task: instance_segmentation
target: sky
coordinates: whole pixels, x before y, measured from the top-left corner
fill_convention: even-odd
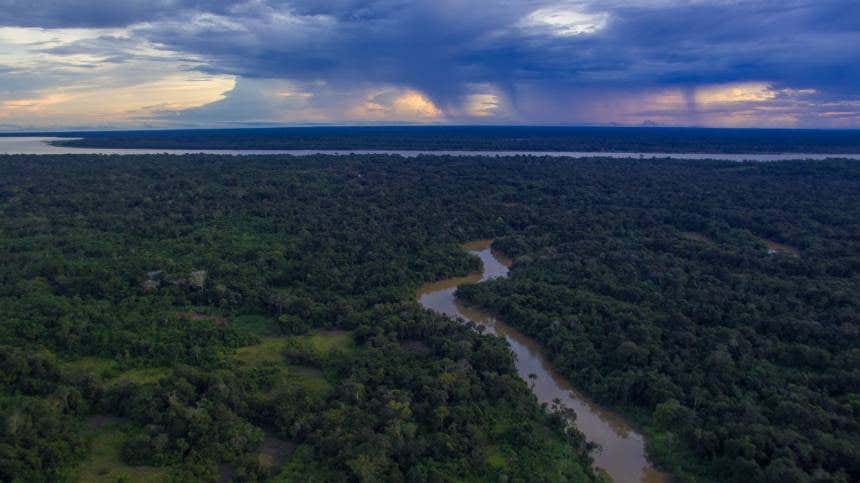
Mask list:
[[[0,131],[346,124],[514,124],[744,127],[860,128],[860,7],[857,0],[597,0],[566,1],[516,0],[0,0]]]

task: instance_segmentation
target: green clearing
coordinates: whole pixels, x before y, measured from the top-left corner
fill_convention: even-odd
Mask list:
[[[307,335],[286,337],[264,337],[260,343],[237,349],[233,357],[244,366],[253,367],[264,365],[282,363],[284,359],[284,351],[289,347],[296,347],[309,352],[319,357],[324,357],[335,351],[349,353],[357,349],[351,333],[342,331],[315,331]]]
[[[489,467],[496,469],[500,469],[505,467],[508,460],[497,445],[490,445],[485,448],[486,454],[486,462]]]
[[[80,470],[77,476],[77,482],[115,482],[120,481],[139,482],[167,481],[169,468],[163,468],[144,466],[130,466],[122,462],[121,451],[122,446],[129,436],[131,430],[125,422],[113,420],[107,420],[100,427],[92,429],[90,452],[88,458],[79,466]]]
[[[114,382],[118,382],[127,381],[136,384],[144,384],[155,383],[166,377],[170,374],[170,369],[158,367],[153,368],[139,368],[126,371],[122,373],[114,379]]]
[[[136,368],[122,371],[119,362],[103,358],[93,357],[87,357],[66,362],[62,365],[67,369],[73,371],[80,371],[93,373],[103,381],[112,383],[124,381],[130,382],[136,384],[142,384],[153,383],[169,375],[170,369],[162,367]]]
[[[64,363],[64,367],[72,371],[90,372],[103,379],[108,379],[115,376],[119,371],[119,364],[115,361],[110,359],[95,357],[84,357],[84,358],[72,360]]]
[[[350,332],[340,331],[317,331],[307,335],[295,337],[301,344],[309,348],[317,354],[322,356],[327,355],[336,350],[347,353],[353,352],[356,348],[354,340]]]
[[[283,362],[283,352],[287,346],[289,339],[286,337],[268,337],[262,339],[260,343],[244,347],[237,349],[232,357],[242,365],[248,367],[256,367],[265,365],[278,364]]]
[[[280,386],[298,386],[319,397],[323,397],[331,391],[332,383],[326,379],[324,372],[313,364],[288,364],[284,354],[289,350],[310,355],[309,360],[321,361],[335,352],[348,353],[356,350],[356,345],[351,333],[340,331],[316,331],[306,335],[285,337],[267,337],[262,339],[260,343],[237,349],[232,358],[245,368],[260,368],[276,366],[281,368],[273,388]]]

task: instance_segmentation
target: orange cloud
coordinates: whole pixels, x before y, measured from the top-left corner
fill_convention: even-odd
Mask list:
[[[411,89],[394,100],[393,107],[394,111],[398,113],[409,114],[419,118],[436,118],[442,115],[441,110],[436,107],[434,103],[421,93]]]
[[[128,121],[132,117],[146,117],[158,111],[187,109],[204,105],[223,99],[226,92],[230,91],[235,85],[234,77],[227,76],[209,76],[191,73],[170,74],[158,80],[133,85],[99,88],[88,86],[69,86],[60,92],[50,92],[38,97],[2,101],[1,117],[23,123],[33,123],[46,120],[51,124],[74,122],[84,122],[93,120],[121,122]]]
[[[30,113],[42,111],[51,106],[67,102],[74,97],[63,93],[55,93],[36,98],[7,100],[2,102],[2,107],[3,111],[0,115],[4,115],[8,117],[17,113],[25,112]]]
[[[436,120],[442,118],[444,114],[425,94],[413,89],[383,89],[368,96],[363,103],[350,111],[350,115],[354,118],[364,120],[379,120],[423,122]]]
[[[776,98],[778,93],[772,87],[770,83],[762,82],[750,82],[732,84],[707,86],[698,88],[695,93],[695,99],[697,104],[707,106],[707,105],[746,102],[765,102]]]

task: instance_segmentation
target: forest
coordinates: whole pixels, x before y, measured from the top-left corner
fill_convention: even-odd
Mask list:
[[[512,357],[502,341],[480,336],[465,326],[422,310],[411,296],[419,283],[474,270],[478,264],[460,249],[458,242],[503,229],[479,210],[476,180],[452,188],[442,181],[454,173],[438,172],[439,182],[424,184],[428,172],[394,158],[259,158],[195,156],[39,157],[0,158],[0,353],[0,418],[0,480],[5,481],[217,481],[594,481],[587,446],[578,432],[568,430],[562,418],[541,408],[514,371]],[[462,209],[467,198],[475,200],[474,209]]]
[[[517,375],[505,342],[421,309],[413,295],[421,283],[473,272],[480,262],[460,248],[465,241],[487,238],[514,260],[510,278],[459,288],[461,299],[486,308],[540,341],[556,366],[583,392],[629,417],[646,432],[650,457],[679,481],[858,481],[860,471],[860,166],[850,161],[754,163],[702,161],[416,156],[64,156],[0,156],[0,481],[601,481],[606,478],[591,466],[594,448],[552,408],[541,407]]]
[[[105,148],[193,149],[368,150],[381,149],[400,150],[450,150],[531,151],[707,153],[829,153],[860,154],[860,141],[855,130],[750,129],[661,128],[639,127],[483,126],[366,126],[362,127],[309,127],[143,131],[74,132],[59,134],[73,139],[56,142],[63,146]],[[42,133],[51,136],[56,133]]]

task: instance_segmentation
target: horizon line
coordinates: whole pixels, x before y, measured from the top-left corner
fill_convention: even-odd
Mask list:
[[[615,129],[670,130],[674,129],[691,130],[769,131],[855,131],[860,132],[860,127],[847,128],[805,127],[717,127],[686,125],[657,126],[651,125],[612,125],[584,124],[415,124],[411,123],[397,124],[365,124],[347,123],[341,124],[333,123],[331,124],[287,124],[260,126],[220,127],[160,127],[124,128],[106,128],[100,129],[94,128],[47,130],[0,131],[0,136],[9,137],[21,137],[29,135],[62,134],[95,133],[150,132],[191,131],[221,131],[283,129],[311,129],[334,128],[361,129],[406,128],[549,128],[572,129]]]

